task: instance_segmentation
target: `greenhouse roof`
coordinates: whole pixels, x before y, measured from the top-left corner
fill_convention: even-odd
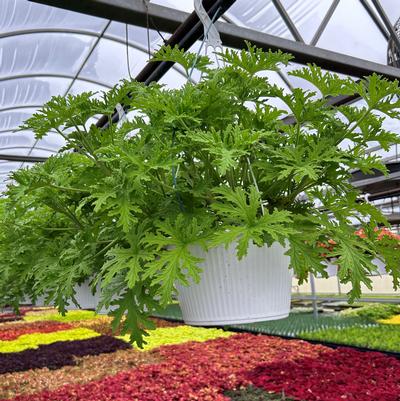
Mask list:
[[[157,49],[169,35],[149,17],[139,27],[121,22],[32,2],[27,0],[2,0],[0,7],[0,160],[0,191],[4,190],[10,171],[32,164],[57,152],[63,144],[62,138],[55,133],[36,141],[32,132],[15,132],[21,123],[53,95],[77,94],[83,91],[98,91],[110,88],[123,78],[134,77],[146,65],[150,53]],[[400,16],[399,0],[263,0],[237,0],[220,20],[228,24],[248,28],[292,41],[303,43],[383,65],[387,64],[388,41],[392,28]],[[193,10],[193,0],[152,0],[150,4],[157,4],[187,13]],[[306,85],[299,79],[283,73],[271,73],[271,79],[289,91],[294,87]],[[168,86],[176,88],[187,80],[182,70],[175,66],[160,81]],[[39,0],[48,3],[79,4],[79,1],[53,1]],[[391,130],[399,131],[397,121],[386,121]],[[397,149],[393,149],[385,156],[397,157]],[[298,64],[294,63],[287,70],[296,68]],[[198,43],[192,47],[198,50]],[[187,14],[180,13],[179,18]]]

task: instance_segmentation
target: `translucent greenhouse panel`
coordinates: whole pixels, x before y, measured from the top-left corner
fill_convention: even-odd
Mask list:
[[[29,109],[12,110],[6,111],[0,113],[0,133],[7,131],[12,131],[16,129],[27,119],[36,111],[36,108]]]
[[[146,30],[148,29],[137,26],[128,25],[128,39],[130,44],[138,44],[142,45],[145,50],[147,50],[148,44],[148,40],[147,31],[149,35],[150,48],[152,51],[157,50],[160,45],[162,45],[163,41],[158,32],[152,29]],[[104,37],[114,39],[122,43],[126,43],[126,24],[120,23],[121,22],[112,21],[110,25],[106,31]],[[166,33],[160,32],[163,37],[167,40],[170,35]],[[153,25],[150,21],[149,23],[153,28]]]
[[[79,70],[87,55],[94,43],[95,38],[82,35],[55,33],[50,34],[42,34],[20,35],[1,39],[2,43],[0,49],[0,77],[9,77],[20,76],[22,79],[24,76],[41,75],[55,75],[73,77]]]
[[[13,170],[19,167],[20,163],[21,162],[13,162],[5,161],[1,161],[0,164],[0,174],[2,175],[6,175],[11,170]]]
[[[73,29],[87,31],[95,33],[99,33],[103,28],[106,21],[103,19],[91,16],[47,6],[23,0],[1,0],[0,27],[0,31],[5,33],[37,29],[40,30],[56,29],[61,31]]]
[[[23,167],[28,168],[29,168],[35,165],[34,163],[8,162],[10,161],[0,161],[0,195],[6,188],[7,184],[10,184],[12,181],[10,177],[11,172],[12,172],[19,169]]]
[[[75,80],[70,89],[68,93],[75,95],[79,94],[83,92],[87,92],[91,91],[92,92],[99,93],[103,91],[107,91],[110,87],[93,83],[91,82],[84,81],[77,79],[78,80]]]
[[[119,82],[122,78],[129,78],[127,62],[126,45],[107,39],[101,39],[86,63],[79,77],[90,79],[105,86],[112,86]],[[133,77],[144,67],[148,60],[148,56],[143,50],[139,50],[130,46],[129,50],[130,70]],[[137,47],[144,47],[138,45]]]
[[[303,39],[306,43],[310,43],[333,2],[332,0],[304,0],[300,1],[296,0],[281,0],[282,4],[301,35]]]
[[[171,69],[163,76],[159,82],[161,84],[163,84],[170,88],[176,89],[181,87],[187,82],[187,78],[182,74],[173,69]]]
[[[0,113],[5,109],[11,108],[26,107],[26,106],[35,107],[40,106],[51,98],[53,95],[64,94],[70,83],[70,79],[46,77],[48,78],[39,77],[35,78],[13,79],[4,81],[0,81]]]
[[[0,161],[0,192],[4,191],[6,188],[7,183],[10,183],[10,177],[9,179],[10,172],[19,168],[20,168],[21,164],[21,163],[18,162]]]
[[[225,14],[230,21],[238,25],[245,26],[249,28],[289,39],[294,39],[274,5],[270,0],[254,0],[250,2],[247,0],[237,0],[229,9]]]
[[[15,153],[8,150],[10,149],[17,149],[15,148],[24,149],[28,149],[33,145],[35,141],[33,133],[29,131],[23,131],[19,132],[0,133],[0,153],[6,154]],[[16,153],[20,155],[28,153],[26,151],[23,151]]]
[[[65,145],[65,141],[63,137],[57,133],[52,132],[47,134],[47,135],[36,142],[35,149],[42,149],[43,151],[56,153],[59,149]],[[37,156],[41,156],[38,153]]]
[[[336,10],[316,46],[363,59],[383,64],[387,64],[387,42],[367,12],[358,0],[347,0],[340,2]]]

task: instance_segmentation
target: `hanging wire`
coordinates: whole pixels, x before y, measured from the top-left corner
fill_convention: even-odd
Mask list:
[[[152,26],[158,34],[162,40],[165,46],[167,43],[167,41],[160,31],[156,24],[155,23],[151,15],[150,16],[148,12],[149,20]]]
[[[128,25],[126,22],[125,26],[125,30],[126,52],[126,58],[127,66],[129,77],[132,81],[133,78],[131,72],[130,62],[129,51],[129,38]]]
[[[150,0],[143,0],[143,2],[146,8],[146,28],[147,40],[147,44],[148,58],[150,61],[151,57],[150,40],[150,36],[149,17],[149,6]]]

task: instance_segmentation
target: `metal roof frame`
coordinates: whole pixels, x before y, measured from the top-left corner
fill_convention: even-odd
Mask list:
[[[372,62],[332,51],[314,47],[334,12],[340,0],[333,1],[309,45],[304,43],[302,38],[296,27],[280,1],[281,0],[272,0],[279,13],[293,36],[298,41],[292,41],[232,24],[217,22],[216,25],[224,45],[229,47],[241,49],[246,46],[245,41],[249,41],[264,49],[280,50],[293,54],[295,62],[300,64],[315,63],[328,70],[353,76],[362,77],[375,72],[391,80],[400,79],[400,70],[394,67]],[[143,27],[147,27],[148,16],[160,31],[172,33],[182,26],[183,22],[193,15],[172,8],[150,3],[146,6],[142,0],[28,0],[35,2],[70,10]],[[380,0],[372,0],[375,9],[365,0],[359,0],[385,38],[392,37],[400,49],[400,41],[395,37],[393,28],[379,1]],[[351,103],[358,100],[358,96],[340,96],[329,99],[329,103],[334,106]],[[290,124],[294,121],[288,116],[284,121]],[[185,26],[186,32],[190,31],[190,26]],[[148,63],[144,69],[145,70],[153,63]],[[210,8],[210,1],[206,0],[206,2]],[[93,82],[104,86],[104,83]],[[100,119],[100,125],[105,123]]]
[[[294,61],[300,64],[316,63],[321,67],[331,71],[362,78],[375,72],[389,79],[400,79],[400,69],[332,51],[293,41],[232,24],[220,22],[215,22],[224,45],[232,48],[241,49],[246,47],[245,41],[249,41],[262,49],[280,50],[290,53],[294,56]],[[155,21],[159,29],[165,32],[173,33],[177,28],[190,14],[172,8],[150,3],[147,10],[142,0],[28,0],[35,2],[110,19],[139,26],[146,27],[146,19],[147,15]]]

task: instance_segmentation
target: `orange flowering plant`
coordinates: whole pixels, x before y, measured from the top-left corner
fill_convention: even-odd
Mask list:
[[[358,229],[354,233],[359,239],[365,241],[372,240],[375,244],[375,249],[378,248],[378,260],[385,260],[389,257],[397,261],[398,266],[400,266],[400,235],[392,231],[386,227],[374,227],[369,233],[363,228]],[[334,239],[329,239],[326,241],[317,241],[317,247],[322,248],[320,256],[330,262],[335,262],[340,255],[337,247],[338,243]],[[394,273],[388,268],[390,274]]]

